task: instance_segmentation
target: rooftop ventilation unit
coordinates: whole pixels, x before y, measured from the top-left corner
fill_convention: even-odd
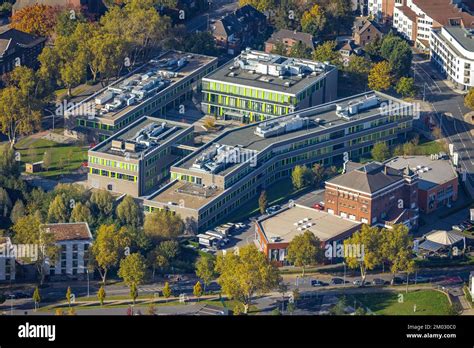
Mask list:
[[[260,137],[266,138],[295,131],[301,129],[305,126],[309,124],[310,120],[306,117],[301,117],[298,115],[294,116],[290,116],[282,118],[261,123],[256,128],[254,134]]]
[[[379,105],[380,101],[376,94],[368,96],[360,100],[350,102],[346,105],[336,104],[336,114],[340,117],[347,119],[351,119],[352,116],[356,115],[360,112],[374,107]]]

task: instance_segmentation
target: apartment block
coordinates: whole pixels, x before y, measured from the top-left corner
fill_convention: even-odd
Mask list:
[[[402,4],[395,4],[393,22],[393,27],[408,40],[413,42],[419,49],[429,50],[430,44],[431,30],[443,27],[453,27],[472,28],[474,24],[474,16],[466,11],[460,0],[407,0]]]
[[[335,100],[337,95],[337,68],[331,65],[304,59],[289,58],[273,54],[247,49],[242,54],[203,78],[202,83],[202,112],[224,119],[234,119],[246,123],[260,121],[289,113]]]
[[[59,248],[59,257],[54,264],[47,263],[45,266],[49,272],[49,277],[53,278],[64,277],[79,279],[84,277],[86,273],[88,261],[90,256],[89,251],[92,244],[92,236],[87,222],[80,222],[78,223],[67,223],[47,224],[40,226],[45,232],[53,234],[56,244]]]
[[[465,90],[474,87],[474,30],[458,27],[442,27],[444,28],[432,30],[430,49],[431,60],[443,75],[452,82],[458,89]]]
[[[187,124],[155,118],[145,116],[141,118],[111,137],[97,145],[88,151],[88,185],[93,188],[107,190],[113,192],[131,195],[137,197],[153,192],[169,175],[170,166],[193,150],[194,138],[193,127]]]
[[[195,222],[200,230],[208,229],[222,222],[249,200],[257,200],[260,192],[280,180],[288,178],[296,165],[304,165],[311,166],[317,163],[327,166],[342,164],[345,158],[356,159],[369,154],[375,143],[382,141],[392,144],[403,140],[411,129],[414,111],[412,105],[379,92],[369,92],[310,108],[292,114],[226,131],[215,139],[173,165],[171,169],[171,181],[143,200],[143,206],[146,213],[158,209],[165,209],[176,212],[184,219],[189,219]]]
[[[145,115],[164,117],[168,110],[177,108],[192,97],[194,92],[199,90],[202,77],[217,68],[217,58],[206,56],[175,51],[168,51],[131,72],[131,73],[73,106],[65,108],[66,135],[78,137],[86,137],[89,141],[96,143],[104,140]]]
[[[388,227],[401,223],[405,224],[410,228],[416,228],[418,224],[418,174],[407,167],[401,170],[394,169],[383,164],[375,162],[371,162],[356,169],[345,173],[325,182],[325,210],[330,214],[367,224]]]

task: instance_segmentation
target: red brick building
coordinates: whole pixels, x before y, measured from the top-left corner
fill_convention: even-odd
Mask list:
[[[368,224],[389,227],[394,224],[402,223],[411,228],[416,228],[418,224],[418,174],[407,168],[397,170],[380,163],[372,162],[338,176],[326,182],[325,191],[325,210],[330,214],[336,215],[350,220]]]
[[[406,156],[404,157],[396,157],[386,162],[386,166],[399,170],[408,166],[412,171],[416,172],[419,178],[418,183],[418,205],[421,211],[425,213],[430,213],[441,207],[449,206],[458,199],[458,176],[456,171],[453,167],[448,159],[439,158],[439,156]]]

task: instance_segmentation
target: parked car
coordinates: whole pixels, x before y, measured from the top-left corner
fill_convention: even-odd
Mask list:
[[[344,280],[341,278],[332,278],[330,284],[333,285],[344,284]]]
[[[353,285],[359,286],[363,286],[363,284],[362,280],[358,280],[360,279],[356,280],[353,281]]]
[[[461,226],[457,225],[454,225],[453,224],[452,229],[458,231],[463,231],[463,228]]]
[[[266,209],[266,213],[269,214],[269,215],[274,213],[281,209],[281,206],[279,205],[276,205],[272,206]]]
[[[384,280],[380,278],[374,278],[372,282],[373,285],[377,285],[378,286],[383,285],[385,284],[385,280]]]
[[[324,286],[328,285],[328,284],[319,280],[315,279],[314,279],[312,280],[311,281],[311,286],[316,287]]]
[[[237,229],[242,229],[246,227],[246,224],[239,222],[240,223],[236,223],[235,226]]]
[[[13,295],[15,299],[20,299],[29,298],[33,297],[31,295],[25,292],[19,291],[15,292],[14,291]]]
[[[320,203],[317,203],[312,206],[312,208],[316,209],[317,210],[324,210],[324,203],[323,205],[320,201]]]

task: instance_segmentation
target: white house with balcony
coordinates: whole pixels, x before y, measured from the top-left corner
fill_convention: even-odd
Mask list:
[[[430,51],[431,59],[442,73],[446,76],[447,79],[454,83],[455,87],[462,90],[466,90],[474,86],[474,30],[460,27],[442,27],[444,28],[432,30],[430,45]]]

